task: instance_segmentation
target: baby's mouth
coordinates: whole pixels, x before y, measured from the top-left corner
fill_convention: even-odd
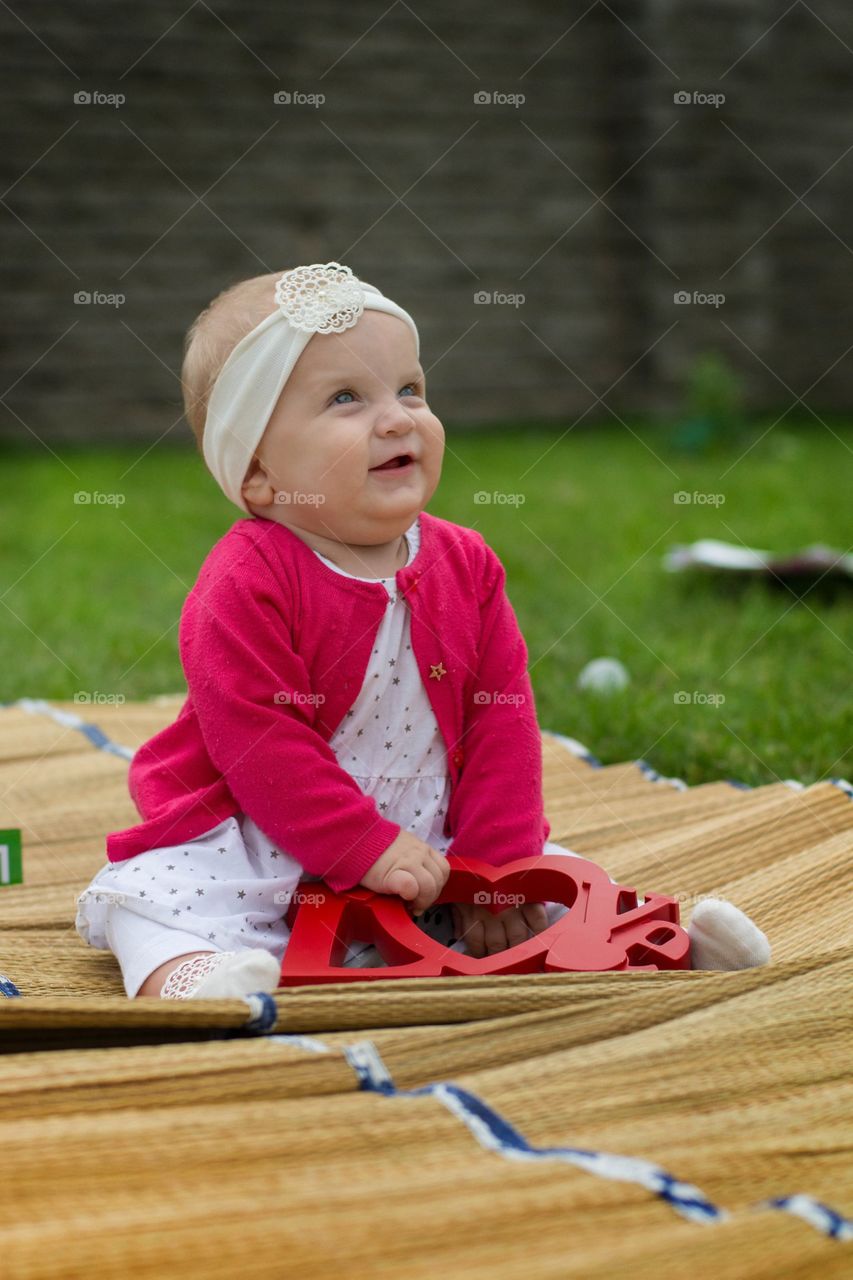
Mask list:
[[[406,468],[410,468],[414,463],[413,455],[405,454],[399,454],[394,457],[383,464],[369,469],[371,472],[400,470]]]

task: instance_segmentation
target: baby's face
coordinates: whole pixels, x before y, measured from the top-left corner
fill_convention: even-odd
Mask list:
[[[256,453],[260,466],[244,481],[243,496],[255,514],[352,545],[377,545],[402,534],[431,499],[439,480],[444,447],[444,427],[426,406],[424,374],[416,354],[414,337],[405,321],[387,313],[367,309],[354,327],[339,334],[315,334],[307,344],[281,394]],[[395,455],[408,455],[410,462],[406,467],[379,471],[375,468]]]

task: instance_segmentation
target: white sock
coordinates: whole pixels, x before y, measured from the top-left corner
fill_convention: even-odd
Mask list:
[[[225,998],[240,997],[258,992],[274,992],[278,986],[280,975],[280,965],[267,951],[260,949],[249,949],[239,952],[221,952],[202,955],[183,962],[166,979],[160,995],[164,998]]]
[[[690,950],[691,968],[701,970],[736,970],[768,964],[772,950],[767,937],[747,915],[727,900],[709,897],[700,901],[695,907],[687,930],[691,944]]]

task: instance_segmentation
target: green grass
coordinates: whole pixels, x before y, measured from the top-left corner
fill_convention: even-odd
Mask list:
[[[818,541],[848,550],[853,435],[849,427],[785,424],[760,439],[761,425],[736,445],[699,458],[676,453],[662,432],[643,428],[642,441],[621,427],[569,432],[531,430],[472,436],[449,431],[444,473],[429,509],[435,514],[479,529],[507,565],[509,593],[526,636],[540,725],[579,738],[604,762],[643,757],[662,772],[694,782],[730,777],[755,784],[793,776],[807,782],[851,773],[851,592],[816,589],[799,602],[783,587],[665,574],[662,553],[671,543],[709,536],[782,551]],[[185,687],[176,645],[180,607],[208,550],[237,517],[192,451],[72,449],[1,451],[6,515],[0,537],[0,698],[71,698],[78,690],[140,698]],[[610,697],[577,691],[576,676],[586,661],[605,654],[620,658],[632,676],[628,690]],[[124,494],[123,506],[74,504],[77,490]],[[721,506],[674,504],[675,490],[725,495]],[[477,491],[524,494],[523,504],[476,502]],[[674,702],[678,691],[724,696],[722,705]],[[97,723],[97,706],[83,707],[82,712]]]

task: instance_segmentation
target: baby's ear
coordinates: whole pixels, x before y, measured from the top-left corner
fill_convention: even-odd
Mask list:
[[[241,494],[246,502],[256,502],[262,505],[269,500],[267,491],[270,487],[269,480],[257,456],[252,459],[241,487]]]

